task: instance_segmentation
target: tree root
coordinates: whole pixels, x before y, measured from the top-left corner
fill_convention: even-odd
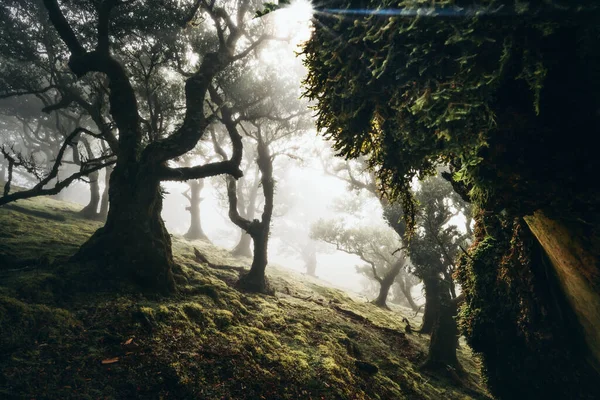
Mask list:
[[[198,249],[194,247],[195,260],[200,263],[207,264],[210,268],[222,270],[234,271],[242,273],[247,271],[247,269],[243,267],[217,264],[210,262]]]

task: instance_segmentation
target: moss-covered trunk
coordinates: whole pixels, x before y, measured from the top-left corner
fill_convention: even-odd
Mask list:
[[[419,332],[426,334],[431,334],[439,313],[440,311],[440,279],[434,275],[433,277],[428,277],[423,280],[426,301],[424,309],[422,325]]]
[[[600,398],[599,374],[589,361],[591,351],[585,340],[585,334],[562,286],[560,275],[556,271],[546,253],[522,219],[497,216],[483,213],[477,217],[476,240],[467,257],[462,257],[457,275],[465,296],[465,302],[460,310],[460,328],[473,349],[482,354],[489,388],[499,399],[528,398],[595,399]]]
[[[434,370],[445,371],[449,367],[455,370],[462,370],[457,358],[456,351],[458,339],[458,331],[455,318],[456,314],[456,302],[451,299],[449,288],[440,291],[440,302],[438,315],[433,327],[427,359],[422,367],[429,370]]]
[[[193,180],[188,183],[190,190],[189,200],[191,204],[185,209],[190,212],[190,226],[187,232],[184,236],[188,239],[193,240],[201,239],[202,240],[209,240],[202,228],[201,221],[200,207],[202,199],[201,196],[201,192],[204,186],[203,180]]]
[[[136,163],[126,168],[117,166],[111,175],[109,192],[110,206],[105,226],[101,228],[83,245],[75,256],[76,260],[94,261],[105,271],[107,280],[125,280],[135,284],[148,291],[169,292],[175,288],[172,274],[173,260],[170,237],[161,218],[162,202],[160,183],[150,169]]]
[[[268,262],[267,254],[268,244],[268,230],[261,230],[261,232],[254,234],[253,237],[254,251],[253,260],[250,271],[241,277],[238,283],[238,285],[241,289],[252,292],[263,293],[269,293],[270,289],[266,278],[265,273]]]

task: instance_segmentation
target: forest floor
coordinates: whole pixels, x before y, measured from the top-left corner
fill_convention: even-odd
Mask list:
[[[408,308],[395,307],[390,311],[383,310],[323,282],[276,266],[269,266],[268,276],[276,291],[275,296],[243,294],[232,288],[239,272],[215,269],[196,261],[195,248],[212,263],[249,267],[250,260],[232,258],[227,251],[202,241],[191,242],[173,236],[174,253],[179,266],[177,276],[179,292],[175,296],[149,298],[138,294],[80,290],[85,284],[77,266],[59,261],[74,252],[102,223],[81,219],[76,213],[81,207],[75,204],[45,198],[19,201],[16,205],[0,208],[0,398],[5,399],[423,399],[488,399],[479,374],[479,361],[463,343],[458,351],[464,374],[429,375],[418,369],[425,358],[429,337],[414,333],[405,335],[402,317],[407,317],[414,328],[419,322]]]

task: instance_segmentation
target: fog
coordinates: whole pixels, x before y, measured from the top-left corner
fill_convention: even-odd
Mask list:
[[[303,0],[297,0],[289,7],[274,12],[265,17],[276,39],[268,42],[256,50],[249,81],[263,81],[261,86],[280,85],[269,89],[273,95],[271,110],[277,106],[284,117],[286,112],[298,120],[292,133],[272,137],[269,145],[273,160],[275,188],[274,206],[268,251],[269,263],[303,273],[307,272],[306,261],[297,249],[303,246],[316,246],[316,277],[338,287],[364,295],[371,300],[378,293],[375,282],[357,269],[366,263],[357,256],[338,250],[332,245],[309,238],[311,227],[320,220],[341,221],[347,226],[360,228],[377,227],[387,231],[391,230],[383,218],[381,204],[377,196],[354,184],[352,180],[375,183],[372,173],[366,170],[363,163],[351,164],[335,156],[330,144],[316,131],[308,103],[301,96],[301,83],[307,73],[297,52],[310,35],[310,4]],[[233,249],[240,239],[242,230],[229,219],[227,183],[223,175],[204,179],[204,186],[201,192],[200,221],[205,234],[212,243],[226,249]],[[188,182],[162,182],[164,197],[162,216],[171,235],[184,235],[190,227],[190,201],[184,193],[189,190]],[[27,148],[28,139],[25,121],[36,121],[35,113],[14,117],[10,114],[15,106],[10,99],[1,101],[5,115],[3,145],[12,147],[13,152],[33,157],[34,148]],[[55,197],[85,205],[90,202],[90,189],[85,177],[60,192]],[[214,157],[214,150],[206,136],[188,157],[170,164],[191,166],[206,163]],[[256,157],[252,135],[247,133],[244,143],[247,158],[241,163],[247,174],[237,185],[259,175],[255,165]],[[96,140],[89,140],[88,156],[84,156],[81,144],[75,146],[81,160],[106,151]],[[60,168],[59,179],[76,171],[77,158],[74,151],[67,150],[72,161],[63,163]],[[12,184],[23,187],[31,187],[36,180],[16,172]],[[104,193],[106,170],[102,170],[97,179],[100,193]],[[416,284],[411,291],[417,303],[422,303],[421,286]],[[256,216],[260,216],[265,201],[258,189]],[[35,161],[47,169],[51,163],[51,156],[47,155]],[[187,61],[192,65],[198,64],[198,56],[188,52]],[[45,129],[52,133],[51,118],[44,115]],[[464,224],[464,217],[457,215],[450,222],[459,225]],[[177,82],[176,73],[167,71],[169,82]],[[233,85],[232,92],[241,91],[241,97],[252,95]],[[61,141],[58,134],[53,150],[43,154],[51,154]],[[32,110],[41,105],[34,101],[27,104]],[[225,143],[223,151],[230,154],[233,149]],[[178,122],[175,118],[171,127],[167,126],[166,131],[172,130]],[[223,128],[215,127],[213,133],[222,134]]]

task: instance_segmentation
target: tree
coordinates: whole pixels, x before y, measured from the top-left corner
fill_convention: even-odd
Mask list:
[[[266,117],[243,114],[242,120],[235,122],[232,117],[233,111],[224,104],[219,94],[214,91],[210,95],[220,108],[223,122],[232,136],[237,134],[240,141],[242,136],[237,133],[238,125],[243,129],[247,137],[255,141],[257,158],[256,162],[260,176],[260,181],[264,202],[261,219],[248,220],[239,214],[236,181],[228,178],[227,185],[227,191],[229,203],[229,216],[233,223],[245,231],[253,239],[253,261],[249,273],[241,277],[238,286],[249,291],[267,293],[271,291],[266,278],[265,272],[268,261],[267,255],[269,235],[274,208],[275,182],[273,172],[275,158],[282,154],[271,150],[277,141],[299,133],[304,129],[303,124],[294,114],[282,117],[275,114],[267,115]],[[224,157],[227,157],[225,151],[218,147],[218,142],[214,140],[216,150]],[[250,121],[248,129],[239,124],[245,119]]]
[[[279,250],[281,254],[298,257],[304,262],[305,273],[310,276],[316,277],[317,261],[317,253],[323,250],[318,242],[309,237],[309,231],[307,228],[306,221],[300,224],[293,221],[289,221],[287,217],[286,220],[281,222],[275,232],[281,244]]]
[[[190,203],[190,205],[185,209],[190,212],[190,226],[184,237],[190,240],[198,240],[198,239],[207,241],[208,239],[202,228],[200,213],[200,205],[203,199],[201,196],[202,189],[204,188],[204,182],[203,178],[198,180],[192,180],[188,182],[189,188],[183,194]]]
[[[459,209],[463,203],[459,196],[454,193],[450,184],[442,179],[437,177],[426,179],[416,193],[416,197],[420,205],[420,210],[416,222],[418,227],[411,239],[409,245],[409,251],[413,267],[413,273],[423,280],[426,297],[425,308],[421,333],[431,333],[437,317],[441,299],[440,295],[443,285],[447,288],[452,299],[457,299],[453,277],[456,263],[460,249],[467,239],[467,234],[460,233],[455,225],[450,224],[450,220],[459,214]],[[394,203],[384,208],[384,216],[393,228],[404,231],[402,208],[398,203]]]
[[[390,205],[387,199],[378,189],[375,175],[368,165],[367,159],[363,157],[359,157],[355,160],[338,160],[337,162],[333,159],[321,159],[324,171],[329,175],[333,176],[347,183],[350,190],[354,190],[363,193],[372,198],[376,198],[384,211]],[[400,290],[403,296],[414,311],[418,309],[410,293],[410,288],[416,284],[414,277],[409,274],[399,274],[395,284]],[[345,200],[335,206],[336,211],[346,213],[356,213],[363,205],[363,200],[358,197],[351,199]],[[400,241],[404,240],[406,235],[405,223],[398,222],[394,225],[388,223],[396,232]],[[396,207],[395,211],[400,213],[396,216],[402,216],[401,209]]]
[[[392,287],[392,291],[393,297],[392,302],[396,304],[404,305],[408,305],[413,311],[418,312],[422,306],[418,306],[415,302],[412,296],[411,291],[413,287],[417,285],[421,280],[409,272],[405,274],[402,274],[397,278],[395,283]]]
[[[311,122],[307,117],[308,112],[306,102],[299,99],[301,94],[298,82],[300,63],[290,65],[270,65],[265,68],[242,68],[231,70],[230,74],[221,76],[216,85],[209,88],[211,99],[220,122],[232,139],[234,153],[240,147],[244,138],[251,143],[256,157],[250,164],[254,164],[259,175],[263,201],[261,217],[250,219],[240,214],[240,208],[247,210],[246,216],[252,215],[256,208],[254,194],[251,190],[249,209],[239,203],[240,199],[236,180],[227,178],[227,194],[229,205],[229,216],[232,222],[249,235],[253,242],[253,259],[250,271],[241,277],[237,286],[248,291],[267,293],[271,292],[265,273],[268,262],[268,243],[275,205],[275,160],[283,156],[294,158],[292,139],[305,131],[311,126]],[[216,151],[224,160],[228,155],[213,134],[213,143]],[[253,60],[249,58],[247,62],[251,65]]]
[[[183,181],[221,174],[242,175],[238,167],[242,149],[234,151],[231,159],[187,168],[168,166],[169,161],[181,156],[194,148],[204,133],[211,120],[205,109],[205,97],[216,76],[249,54],[270,37],[260,33],[262,24],[253,24],[252,29],[256,36],[248,36],[248,21],[253,17],[256,5],[248,0],[224,7],[213,3],[199,1],[187,6],[158,0],[141,3],[106,0],[91,8],[79,3],[70,3],[60,6],[56,0],[44,0],[43,6],[54,30],[61,40],[55,46],[67,55],[69,69],[79,79],[89,74],[100,74],[108,81],[110,114],[118,132],[116,165],[111,175],[109,192],[110,204],[106,224],[83,245],[75,256],[76,260],[102,261],[110,274],[128,278],[148,290],[167,292],[173,290],[171,241],[160,215],[162,204],[160,182],[167,180]],[[149,110],[135,89],[137,84],[130,66],[121,62],[119,55],[131,48],[137,48],[139,42],[155,44],[164,60],[162,75],[168,70],[175,74],[180,73],[185,77],[184,104],[179,124],[169,126],[161,137],[143,115]],[[212,49],[200,54],[202,60],[196,65],[181,55],[196,49],[189,46],[195,33],[206,36],[206,32],[212,32]],[[22,24],[18,13],[12,11],[21,7],[20,1],[3,4],[3,14],[15,25]],[[200,14],[210,22],[211,29],[195,30],[193,22],[201,20]],[[95,28],[70,17],[75,14],[87,16],[80,21],[95,20]],[[40,18],[44,18],[42,9],[36,9]],[[161,9],[160,18],[155,18],[157,9]]]
[[[2,63],[0,78],[1,85],[2,112],[10,119],[16,118],[23,125],[18,140],[11,134],[4,134],[4,155],[13,159],[9,164],[16,166],[15,160],[19,159],[21,177],[24,172],[30,174],[33,179],[26,189],[12,194],[8,193],[0,199],[0,205],[23,198],[57,193],[71,183],[88,175],[92,175],[90,189],[92,202],[97,196],[97,188],[94,184],[99,170],[113,163],[110,152],[103,143],[100,159],[89,153],[95,145],[77,149],[77,143],[90,143],[109,139],[109,144],[116,141],[111,127],[102,116],[106,86],[98,76],[87,76],[78,83],[63,66],[66,55],[59,45],[59,38],[53,33],[44,16],[45,11],[35,2],[11,2],[3,4],[5,8],[0,22],[3,32],[22,32],[22,35],[7,34],[0,52]],[[96,216],[91,203],[83,211],[84,216]],[[75,172],[65,164],[74,163],[79,165],[79,171]],[[64,144],[66,151],[59,151]],[[77,129],[75,136],[69,135]],[[71,161],[67,156],[72,153]],[[81,151],[85,156],[79,157]]]
[[[452,1],[443,3],[401,2],[401,12],[393,13],[399,3],[328,1],[316,8],[314,34],[304,49],[308,66],[307,95],[317,102],[318,124],[335,143],[336,149],[347,158],[367,153],[381,185],[392,196],[400,197],[411,226],[418,211],[410,189],[413,178],[433,174],[438,163],[449,163],[454,188],[479,208],[477,225],[483,230],[461,265],[465,302],[461,309],[470,343],[481,353],[493,393],[503,398],[532,396],[596,398],[600,353],[591,346],[598,328],[571,329],[561,324],[558,316],[575,313],[580,321],[599,321],[577,305],[577,296],[562,279],[538,272],[548,270],[529,239],[533,230],[543,250],[553,255],[552,270],[569,270],[569,276],[598,276],[599,242],[600,223],[598,217],[599,185],[590,185],[588,178],[600,167],[590,139],[600,125],[598,114],[599,62],[594,56],[598,43],[598,3],[588,0],[569,5],[559,1],[522,3],[497,0],[480,5],[474,2]],[[523,300],[515,304],[488,294],[512,292]],[[585,292],[599,299],[598,278],[587,283]],[[543,343],[518,339],[532,335],[550,338]],[[579,262],[573,248],[579,248],[591,262]],[[591,363],[573,361],[593,352]],[[498,262],[490,264],[481,257],[485,254]],[[522,320],[538,321],[524,328]],[[572,344],[583,341],[589,344],[580,348]],[[451,14],[462,18],[445,18]]]
[[[431,334],[430,351],[424,367],[432,369],[445,369],[448,365],[461,370],[456,355],[458,332],[456,322],[457,305],[463,299],[457,296],[453,276],[459,252],[466,239],[466,234],[460,233],[455,225],[450,224],[452,218],[457,216],[461,208],[462,200],[452,189],[451,185],[440,177],[432,177],[422,182],[415,196],[420,206],[416,219],[417,227],[409,242],[408,249],[412,263],[411,272],[423,280],[426,300],[421,333]],[[384,215],[391,226],[401,231],[405,229],[401,206],[397,203],[393,203],[384,208]]]
[[[390,289],[399,275],[406,265],[406,256],[402,254],[401,243],[395,233],[389,229],[365,226],[356,228],[346,228],[344,221],[326,220],[320,220],[311,226],[311,238],[331,244],[339,251],[358,256],[366,265],[357,269],[379,283],[379,293],[373,303],[382,308],[387,308],[387,300]]]

